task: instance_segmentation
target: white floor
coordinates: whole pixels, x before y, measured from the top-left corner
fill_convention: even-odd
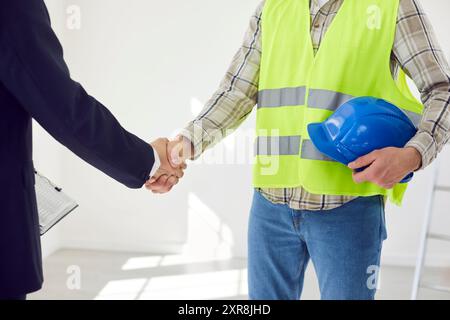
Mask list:
[[[157,256],[150,256],[141,254],[72,250],[61,250],[47,258],[44,264],[46,281],[43,290],[29,296],[29,299],[144,299],[247,299],[246,268],[246,261],[241,259],[223,260],[197,259],[180,255]],[[383,266],[381,273],[381,283],[377,298],[382,300],[403,299],[409,299],[413,274],[413,268]],[[310,265],[305,281],[305,285],[302,299],[319,299],[319,294],[313,269]],[[437,282],[443,286],[450,286],[450,269],[427,269],[426,280]],[[450,294],[425,290],[421,290],[420,299],[450,299]]]

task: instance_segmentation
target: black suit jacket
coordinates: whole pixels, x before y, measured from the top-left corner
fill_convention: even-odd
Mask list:
[[[103,105],[87,94],[80,84],[72,80],[63,58],[62,48],[51,27],[46,7],[42,0],[0,0],[0,297],[27,293],[40,289],[43,281],[41,261],[41,253],[33,171],[31,118],[35,119],[56,139],[81,158],[123,184],[131,188],[141,188],[147,179],[154,163],[153,149],[145,142],[125,130],[108,110]]]

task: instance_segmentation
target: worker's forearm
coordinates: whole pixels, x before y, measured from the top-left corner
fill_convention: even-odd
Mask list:
[[[179,134],[192,141],[194,151],[193,156],[194,159],[198,158],[206,149],[213,146],[219,142],[229,134],[241,124],[252,110],[256,103],[256,95],[250,98],[243,94],[239,95],[235,89],[230,93],[225,93],[226,97],[222,99],[220,89],[206,105],[213,108],[204,116],[200,116],[186,126]],[[219,99],[221,102],[215,105],[213,104],[214,99]]]
[[[425,107],[425,111],[419,126],[417,135],[406,146],[413,147],[420,152],[422,159],[422,168],[427,167],[436,157],[448,139],[448,131],[450,127],[450,114],[448,110],[450,101],[450,70],[445,56],[439,45],[430,22],[420,4],[417,0],[401,0],[397,29],[393,52],[399,64],[414,81],[422,95],[421,99]]]
[[[207,148],[216,144],[229,133],[240,125],[251,112],[257,101],[259,74],[261,58],[261,17],[264,1],[258,7],[255,13],[251,18],[250,25],[245,36],[243,44],[235,55],[219,88],[207,103],[201,113],[191,122],[186,127],[180,134],[192,141],[194,149],[194,158],[198,158]]]

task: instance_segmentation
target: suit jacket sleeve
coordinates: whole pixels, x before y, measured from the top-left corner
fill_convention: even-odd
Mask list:
[[[13,96],[17,99],[24,109],[56,139],[81,158],[113,178],[131,188],[140,188],[148,178],[154,162],[154,152],[150,145],[125,130],[107,108],[86,92],[80,84],[72,80],[64,60],[61,46],[51,27],[46,7],[42,0],[11,0],[1,1],[0,26],[0,81]]]

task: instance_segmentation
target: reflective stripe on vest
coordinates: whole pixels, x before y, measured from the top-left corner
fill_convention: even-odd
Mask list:
[[[326,90],[314,89],[310,89],[310,95],[308,101],[308,107],[313,108],[322,109],[332,111],[334,111],[340,106],[346,102],[354,98],[353,96],[337,92]]]
[[[276,107],[295,106],[305,105],[306,87],[298,87],[296,88],[289,88],[265,90],[259,91],[258,108],[264,108],[268,107],[272,108]],[[312,89],[309,91],[308,106],[310,108],[321,109],[331,111],[335,111],[338,107],[356,97],[351,95],[327,90],[316,89]],[[419,125],[422,115],[403,109],[402,110],[413,123],[416,127]]]
[[[300,155],[300,148],[301,138],[300,136],[274,137],[265,137],[261,136],[257,138],[256,142],[255,151],[256,155],[268,156],[289,155]]]
[[[270,90],[263,90],[258,93],[258,108],[269,108],[273,107],[294,106],[300,106],[305,104],[306,91],[306,87],[302,86],[303,87],[289,88],[278,89]]]
[[[336,162],[336,161],[326,156],[315,147],[311,140],[302,140],[301,136],[271,137],[263,137],[261,136],[256,138],[255,147],[255,154],[259,156],[283,156],[300,155],[300,145],[302,141],[301,154],[301,158],[307,160],[315,160]]]
[[[307,160],[312,160],[325,161],[336,162],[336,161],[328,157],[319,151],[314,145],[311,140],[304,140],[302,144],[302,149],[301,158]]]

